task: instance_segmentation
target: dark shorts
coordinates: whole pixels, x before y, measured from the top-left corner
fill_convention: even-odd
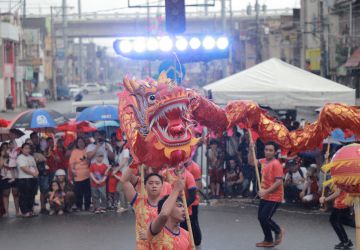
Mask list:
[[[14,181],[10,182],[9,183],[10,179],[1,179],[0,182],[0,190],[4,190],[12,188],[17,188],[17,180],[15,179]]]
[[[38,177],[40,193],[43,194],[48,194],[48,193],[50,190],[50,179],[49,175],[43,175]]]

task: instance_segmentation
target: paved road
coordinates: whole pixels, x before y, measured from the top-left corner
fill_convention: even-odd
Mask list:
[[[72,110],[72,100],[62,100],[60,101],[55,101],[57,102],[52,101],[48,102],[46,108],[55,110],[64,114],[69,114]],[[117,98],[116,93],[106,93],[103,95],[96,94],[92,94],[84,95],[84,100],[104,100],[115,99]],[[9,119],[9,120],[13,119],[21,112],[27,109],[24,108],[19,108],[18,110],[5,112],[0,113],[0,118]]]
[[[87,250],[100,250],[134,249],[134,217],[131,211],[123,214],[109,213],[102,215],[95,215],[87,213],[80,213],[62,216],[41,216],[31,219],[18,219],[14,218],[0,219],[0,243],[1,249],[16,250],[62,250],[66,249]],[[213,250],[248,250],[259,249],[254,246],[255,242],[262,240],[262,233],[256,218],[257,209],[256,205],[239,202],[234,205],[208,206],[201,207],[200,214],[200,221],[203,234],[203,243],[200,249]],[[287,230],[283,244],[273,249],[284,250],[325,250],[332,249],[337,240],[336,235],[332,230],[328,221],[328,214],[305,210],[281,208],[274,218]],[[355,232],[353,228],[345,227],[351,239],[355,239]]]

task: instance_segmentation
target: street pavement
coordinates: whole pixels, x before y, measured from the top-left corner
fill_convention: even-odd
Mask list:
[[[63,114],[68,114],[72,112],[72,104],[73,100],[61,100],[59,101],[48,101],[46,108],[55,110]],[[104,100],[117,99],[116,93],[106,93],[102,95],[98,94],[92,94],[84,95],[83,101],[94,100]],[[0,118],[11,120],[15,118],[18,114],[28,109],[26,108],[18,108],[14,111],[0,112]]]
[[[0,219],[0,249],[17,250],[63,250],[67,249],[86,250],[113,250],[122,249],[127,250],[135,249],[134,238],[134,216],[132,212],[126,212],[122,214],[111,212],[101,215],[96,215],[85,212],[81,212],[59,216],[41,216],[29,219],[15,218]],[[203,237],[201,249],[212,250],[236,250],[240,249],[247,250],[259,249],[254,246],[256,242],[263,239],[262,231],[257,220],[257,204],[240,200],[235,201],[227,201],[200,207],[200,221]],[[282,244],[272,249],[283,250],[324,250],[333,249],[334,244],[339,242],[329,223],[329,214],[313,210],[292,207],[282,206],[275,215],[274,219],[285,228],[285,239]],[[346,227],[349,237],[355,241],[355,228]]]

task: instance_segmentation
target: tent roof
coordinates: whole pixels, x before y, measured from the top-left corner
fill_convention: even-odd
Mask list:
[[[287,107],[292,106],[322,106],[329,102],[342,102],[353,105],[355,104],[355,90],[296,67],[286,63],[276,58],[272,58],[248,69],[208,85],[204,86],[204,90],[211,90],[215,102],[221,104],[225,104],[229,101],[243,99],[252,100],[262,104],[266,104],[274,107],[279,106]]]

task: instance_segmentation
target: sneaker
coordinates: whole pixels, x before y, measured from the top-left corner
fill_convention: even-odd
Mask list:
[[[97,209],[93,212],[96,214],[100,214],[101,210],[100,212],[100,209]]]
[[[334,246],[334,249],[343,249],[344,245],[344,242],[341,242],[339,243]]]
[[[53,211],[52,209],[49,213],[49,215],[54,215],[55,213],[54,209]]]
[[[273,242],[263,241],[262,242],[256,243],[256,247],[266,247],[264,248],[269,247],[273,247],[275,246]]]
[[[285,232],[283,228],[282,229],[281,227],[280,232],[279,234],[275,234],[275,240],[274,245],[278,245],[281,244],[281,243],[283,240]]]
[[[349,241],[343,243],[343,247],[340,249],[346,250],[344,249],[349,249],[353,247],[353,244],[351,240],[347,240]]]
[[[101,213],[106,213],[106,209],[103,208],[101,209],[100,210]]]

